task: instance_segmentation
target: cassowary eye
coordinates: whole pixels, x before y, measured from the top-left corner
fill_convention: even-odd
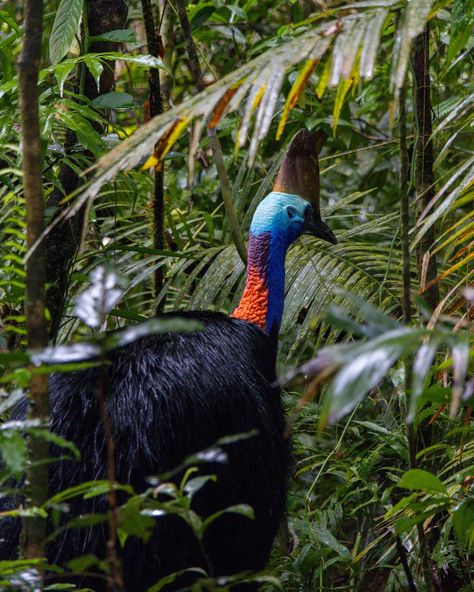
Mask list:
[[[294,218],[297,214],[297,209],[292,206],[287,206],[286,210],[287,212],[288,218],[290,219]]]

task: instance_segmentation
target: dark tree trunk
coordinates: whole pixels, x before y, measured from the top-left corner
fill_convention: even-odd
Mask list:
[[[423,32],[415,39],[412,62],[414,86],[413,91],[415,104],[414,111],[416,130],[416,138],[414,172],[414,180],[416,200],[415,205],[415,220],[419,220],[422,213],[434,195],[434,177],[433,166],[434,160],[432,138],[432,113],[430,83],[429,32],[429,22]],[[433,225],[424,235],[417,246],[416,252],[417,262],[418,284],[420,293],[432,310],[436,308],[439,302],[439,291],[437,283],[431,283],[437,276],[437,265],[436,256],[429,253],[437,235]],[[430,535],[424,532],[423,524],[419,523],[417,527],[424,583],[427,592],[433,591],[432,568],[430,557],[430,550],[433,546]],[[422,441],[421,447],[427,447],[431,441],[431,425],[420,425],[416,435],[413,424],[409,424],[408,429],[412,434],[413,442],[409,442],[411,458],[418,450]],[[415,461],[412,457],[410,467],[415,467]]]
[[[159,163],[154,170],[154,188],[152,204],[153,216],[153,247],[158,250],[163,250],[164,246],[164,186],[163,163]],[[152,6],[150,0],[142,0],[142,10],[147,42],[148,52],[155,57],[160,57],[157,27],[153,14]],[[150,118],[163,113],[163,103],[161,94],[160,77],[160,71],[155,68],[150,68],[149,73],[149,92]],[[157,300],[163,284],[164,274],[164,269],[162,266],[154,271],[154,295]],[[160,310],[164,305],[164,301],[161,299]]]
[[[24,40],[18,64],[19,74],[19,92],[23,154],[24,192],[26,212],[26,228],[27,248],[31,249],[44,231],[44,207],[42,191],[42,153],[40,132],[38,78],[41,52],[43,0],[27,0],[25,5]],[[25,305],[27,344],[29,348],[38,349],[45,347],[47,343],[47,324],[45,316],[45,258],[44,245],[41,241],[30,254],[26,264],[26,290]],[[31,435],[29,439],[29,459],[25,483],[27,507],[40,506],[46,501],[48,492],[48,466],[44,461],[48,455],[48,444],[46,440]],[[47,424],[49,412],[48,387],[48,377],[43,374],[33,374],[30,380],[29,403],[29,419],[36,420],[43,424]],[[46,535],[45,519],[38,517],[25,518],[23,532],[24,552],[27,558],[39,558],[44,556],[44,542]]]
[[[67,293],[70,269],[80,243],[81,231],[83,220],[83,209],[76,216],[55,226],[48,235],[46,243],[47,261],[47,281],[49,285],[46,297],[46,303],[51,315],[51,323],[50,336],[54,341],[57,337]],[[97,36],[111,30],[120,29],[125,26],[128,12],[127,6],[124,0],[87,0],[88,27],[90,36]],[[48,208],[57,208],[58,215],[62,208],[60,202],[65,196],[76,190],[79,184],[78,174],[64,161],[60,166],[59,181],[59,187],[52,192],[47,204]],[[112,91],[114,83],[114,69],[115,62],[108,62],[109,66],[105,68],[100,78],[99,91],[93,78],[88,71],[85,78],[85,96],[92,100],[97,96]],[[105,42],[94,42],[89,47],[89,52],[99,52],[116,51],[117,43]],[[68,153],[77,140],[74,132],[69,131],[66,137],[65,149]]]
[[[432,136],[432,111],[430,91],[429,56],[429,24],[427,24],[423,33],[418,36],[415,41],[413,56],[413,65],[416,131],[416,154],[414,176],[416,195],[416,219],[418,220],[421,214],[434,196],[433,149]],[[435,241],[436,233],[434,224],[424,235],[417,246],[417,265],[419,276],[419,287],[426,301],[433,311],[439,303],[439,291],[438,284],[434,283],[424,291],[424,286],[429,285],[437,276],[437,263],[435,255],[430,254],[430,249]]]

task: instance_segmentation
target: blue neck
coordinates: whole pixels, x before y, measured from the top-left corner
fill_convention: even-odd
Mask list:
[[[272,233],[270,240],[270,247],[267,271],[267,284],[269,293],[268,298],[268,305],[266,319],[266,333],[275,337],[278,335],[281,324],[284,306],[285,288],[285,259],[288,246],[281,235]]]
[[[292,204],[301,207],[302,198],[296,195],[283,192],[271,192],[259,205],[252,221],[249,240],[249,259],[250,267],[256,267],[265,283],[268,291],[268,298],[265,322],[265,333],[276,337],[279,331],[283,314],[285,290],[285,260],[287,249],[296,238],[300,231],[292,230],[288,227],[288,219],[284,207]],[[266,243],[265,248],[261,247]]]

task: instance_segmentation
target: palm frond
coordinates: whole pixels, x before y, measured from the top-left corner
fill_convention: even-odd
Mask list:
[[[160,143],[154,162],[163,157],[186,126],[196,117],[207,119],[210,127],[215,127],[222,116],[236,110],[245,99],[244,117],[237,138],[238,146],[245,143],[253,114],[255,114],[255,122],[249,150],[249,164],[253,163],[259,143],[267,134],[277,105],[286,70],[304,60],[313,60],[315,64],[332,48],[330,57],[332,61],[330,84],[336,87],[340,81],[349,78],[358,59],[358,76],[367,80],[373,76],[377,54],[384,28],[399,9],[399,5],[393,0],[377,0],[357,3],[339,7],[340,15],[334,19],[335,9],[329,9],[318,17],[318,24],[305,23],[302,33],[295,38],[269,50],[236,70],[197,95],[145,124],[120,145],[101,158],[94,167],[95,173],[73,205],[69,213],[73,215],[85,201],[96,196],[102,186],[116,176],[120,171],[130,169],[152,153],[155,144]],[[395,96],[403,83],[407,66],[411,41],[422,31],[432,5],[431,0],[412,0],[406,8],[395,36],[397,40],[394,51],[392,82]],[[309,77],[299,78],[297,91],[290,92],[291,100],[297,98]],[[361,9],[356,13],[344,12],[353,8]]]

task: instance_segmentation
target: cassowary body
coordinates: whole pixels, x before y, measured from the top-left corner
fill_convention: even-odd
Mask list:
[[[217,480],[206,484],[193,498],[193,509],[203,518],[235,504],[248,504],[254,509],[255,520],[236,514],[224,514],[209,527],[200,546],[189,526],[179,518],[171,516],[158,517],[151,539],[146,542],[130,535],[120,553],[126,592],[142,592],[163,576],[190,567],[200,567],[213,576],[222,576],[264,568],[284,512],[290,461],[289,443],[284,436],[284,419],[279,390],[275,386],[276,339],[283,309],[285,256],[288,246],[305,230],[320,232],[312,217],[311,206],[299,196],[273,192],[259,206],[251,226],[246,288],[240,304],[231,318],[219,313],[205,312],[179,314],[202,322],[205,328],[194,333],[147,336],[112,352],[109,366],[51,376],[52,430],[77,445],[81,452],[81,461],[59,461],[51,465],[50,495],[86,481],[106,478],[106,454],[101,417],[97,406],[97,388],[105,388],[107,411],[116,448],[116,478],[118,482],[131,484],[138,493],[147,489],[147,477],[160,474],[180,465],[186,457],[214,445],[221,437],[255,431],[256,435],[225,445],[228,463],[207,463],[199,467],[202,474],[216,474]],[[65,565],[70,559],[86,553],[104,557],[107,534],[105,524],[87,528],[65,530],[48,545],[49,562]],[[18,540],[19,524],[15,519],[0,521],[0,559],[14,556]],[[102,496],[86,500],[78,497],[70,501],[69,516],[107,512],[107,502]],[[106,589],[98,580],[83,581],[96,590]],[[190,581],[180,580],[176,587],[186,587]]]
[[[50,494],[93,480],[106,479],[106,452],[96,390],[104,379],[107,395],[106,406],[116,447],[117,482],[130,484],[138,493],[149,487],[146,478],[176,468],[189,456],[212,446],[222,437],[257,430],[258,434],[225,446],[229,462],[200,464],[202,473],[217,475],[217,481],[209,483],[195,495],[192,508],[203,517],[235,504],[247,503],[254,508],[256,520],[237,514],[222,515],[207,531],[203,543],[210,566],[189,526],[180,518],[159,517],[151,540],[145,543],[136,537],[130,537],[121,553],[126,591],[143,592],[164,575],[190,567],[200,567],[216,576],[263,568],[284,512],[289,463],[289,446],[283,437],[284,421],[278,389],[271,386],[275,379],[275,350],[269,338],[252,324],[217,313],[199,312],[180,315],[201,321],[205,329],[192,334],[176,333],[144,337],[112,353],[103,378],[99,367],[51,376],[52,431],[76,444],[82,455],[82,462],[62,461],[51,464]],[[48,547],[49,562],[62,564],[84,553],[104,557],[107,529],[105,523],[90,529],[72,529],[64,531]],[[104,496],[85,500],[79,496],[70,502],[69,516],[108,512]],[[0,523],[0,534],[5,540],[0,545],[0,557],[6,558],[5,545],[14,552],[20,526],[18,520],[6,519]],[[90,578],[86,583],[96,590],[105,589],[105,585]]]

